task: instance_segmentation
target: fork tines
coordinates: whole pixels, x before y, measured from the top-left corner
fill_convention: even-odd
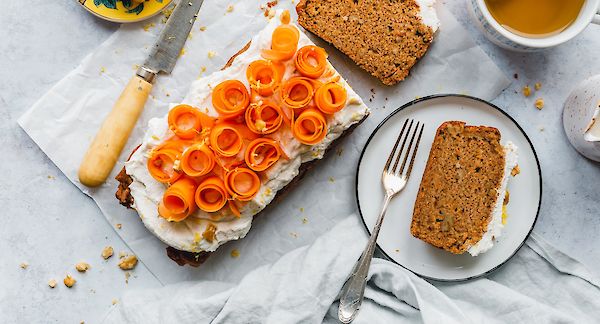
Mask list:
[[[424,128],[424,124],[417,121],[413,130],[413,126],[415,121],[411,119],[407,119],[403,125],[399,135],[387,160],[384,168],[384,172],[402,175],[408,178],[412,170],[415,158]],[[410,161],[407,169],[405,173],[406,163],[408,160],[409,155],[411,155]],[[390,171],[390,166],[395,155],[396,157],[395,161]],[[398,167],[401,157],[403,157],[399,170]],[[407,148],[406,145],[409,137],[411,138]],[[398,146],[402,140],[400,148],[397,153]],[[415,144],[415,138],[418,132],[418,136]],[[412,155],[410,154],[412,150]]]

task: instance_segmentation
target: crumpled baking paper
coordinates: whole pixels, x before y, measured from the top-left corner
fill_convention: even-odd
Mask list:
[[[380,121],[398,107],[415,98],[437,93],[463,93],[491,100],[509,84],[508,79],[472,40],[467,32],[441,4],[437,5],[441,26],[429,51],[413,70],[408,78],[397,86],[387,87],[360,69],[348,58],[316,37],[309,35],[319,45],[325,47],[332,63],[372,110],[371,116],[310,172],[300,184],[253,222],[253,228],[246,238],[220,247],[200,268],[180,267],[166,256],[164,244],[146,230],[136,213],[119,205],[114,196],[117,186],[116,175],[132,150],[140,143],[148,119],[166,114],[170,103],[179,103],[193,81],[221,68],[229,58],[246,44],[254,34],[266,25],[267,20],[260,6],[267,2],[206,0],[172,74],[159,76],[144,111],[108,181],[98,188],[88,188],[78,183],[77,170],[86,149],[123,88],[147,54],[164,24],[164,16],[158,16],[146,22],[124,25],[82,61],[80,65],[45,94],[19,120],[19,124],[36,143],[73,183],[96,202],[109,223],[123,225],[118,234],[162,284],[191,280],[212,280],[237,282],[251,269],[273,261],[294,248],[308,244],[356,210],[354,181],[359,154],[368,136]],[[289,9],[295,19],[294,3],[287,0],[276,5],[274,9]],[[239,257],[231,256],[233,250],[239,251]]]

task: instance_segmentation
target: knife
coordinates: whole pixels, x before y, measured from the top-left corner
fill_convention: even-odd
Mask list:
[[[188,36],[202,4],[204,0],[181,0],[175,8],[149,55],[126,86],[117,100],[108,116],[107,116],[89,147],[80,165],[78,176],[81,183],[90,187],[95,187],[104,183],[112,170],[123,148],[143,109],[157,75],[161,72],[169,74],[173,69]]]

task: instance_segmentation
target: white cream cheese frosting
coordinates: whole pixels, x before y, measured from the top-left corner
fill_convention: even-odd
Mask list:
[[[440,21],[439,20],[436,11],[434,7],[436,0],[416,0],[417,5],[418,5],[420,10],[419,14],[423,23],[431,28],[433,32],[436,32],[440,25]]]
[[[500,188],[498,190],[498,197],[492,213],[492,218],[488,224],[486,232],[482,236],[481,240],[472,246],[467,250],[472,256],[476,256],[487,251],[492,248],[494,244],[494,240],[501,236],[501,232],[504,227],[502,219],[504,201],[508,183],[512,170],[518,165],[518,147],[513,143],[509,141],[503,146],[505,154],[505,164],[503,177]]]
[[[280,160],[266,171],[266,179],[262,181],[258,194],[240,209],[241,217],[236,217],[226,208],[217,213],[207,213],[199,210],[181,222],[170,222],[159,216],[157,207],[166,189],[165,185],[152,178],[147,169],[147,160],[152,149],[171,135],[167,121],[167,116],[150,120],[141,145],[125,165],[126,172],[133,180],[129,187],[134,200],[133,207],[138,213],[145,226],[163,242],[177,249],[192,252],[213,251],[226,242],[244,237],[250,231],[253,216],[266,207],[280,190],[298,175],[300,165],[305,162],[322,158],[326,148],[347,129],[368,115],[369,110],[361,99],[351,88],[344,79],[340,78],[340,83],[346,88],[348,96],[346,107],[328,119],[328,133],[323,141],[313,146],[304,145],[297,141],[290,132],[281,130],[276,133],[281,137],[282,149],[289,158]],[[251,62],[260,59],[260,50],[270,48],[272,32],[280,23],[281,10],[275,17],[270,20],[267,26],[252,39],[250,47],[236,58],[231,66],[194,82],[182,103],[191,105],[212,116],[218,116],[211,103],[212,89],[219,83],[228,79],[238,79],[249,89],[245,71]],[[216,227],[214,239],[209,241],[201,235],[211,223]],[[298,75],[291,60],[286,63],[286,72],[284,79]],[[304,33],[300,32],[298,48],[314,44]],[[329,64],[330,68],[338,75],[337,71]]]

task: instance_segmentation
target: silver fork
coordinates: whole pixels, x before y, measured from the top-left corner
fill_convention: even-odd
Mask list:
[[[381,211],[366,247],[340,292],[340,302],[338,312],[338,318],[343,323],[348,323],[352,322],[358,313],[363,300],[367,277],[371,261],[375,248],[378,235],[388,206],[391,199],[404,189],[410,176],[424,127],[424,124],[417,122],[413,132],[412,132],[414,120],[410,120],[405,136],[404,136],[409,120],[406,120],[389,156],[384,167],[382,175],[382,182],[385,192],[385,197]],[[409,156],[417,133],[418,137],[407,168],[405,171],[406,164]],[[409,137],[411,136],[408,148],[404,150],[406,144]],[[399,144],[403,137],[402,144],[398,152],[396,152]],[[403,157],[401,166],[398,170],[398,165],[401,157]],[[394,158],[396,156],[393,166],[391,168],[391,163]]]

